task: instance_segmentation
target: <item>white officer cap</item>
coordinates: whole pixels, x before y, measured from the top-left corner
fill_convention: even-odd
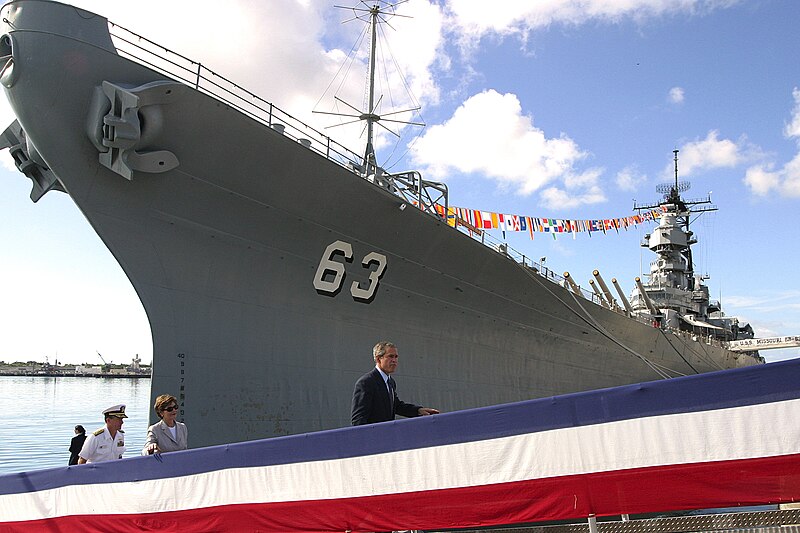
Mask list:
[[[119,404],[108,408],[103,411],[103,414],[105,417],[110,416],[120,418],[127,418],[125,411],[126,407],[125,404]]]

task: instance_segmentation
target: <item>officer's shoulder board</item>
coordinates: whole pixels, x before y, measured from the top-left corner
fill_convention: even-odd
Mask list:
[[[102,434],[104,432],[105,428],[100,428],[93,432],[93,435],[98,436]]]
[[[118,430],[120,434],[121,433],[124,434],[124,430],[120,429]]]

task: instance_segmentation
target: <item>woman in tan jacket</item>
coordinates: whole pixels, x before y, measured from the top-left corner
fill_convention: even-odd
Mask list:
[[[186,425],[176,420],[179,409],[177,399],[171,395],[164,394],[157,397],[153,408],[161,421],[149,427],[145,444],[141,455],[169,452],[188,449],[188,433]]]

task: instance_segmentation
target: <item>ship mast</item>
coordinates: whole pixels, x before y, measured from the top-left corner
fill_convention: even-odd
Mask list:
[[[369,78],[368,105],[368,112],[361,115],[361,119],[366,121],[367,129],[367,138],[364,158],[365,174],[367,175],[374,174],[377,169],[377,165],[373,142],[373,124],[381,118],[374,113],[375,109],[374,105],[375,73],[377,26],[378,16],[380,13],[380,6],[376,4],[370,8],[370,28],[371,36]]]
[[[387,127],[387,123],[425,127],[425,123],[394,118],[399,115],[411,113],[411,117],[419,116],[420,107],[402,74],[397,72],[413,107],[380,113],[382,95],[376,93],[376,76],[378,65],[378,38],[386,39],[380,24],[393,28],[389,22],[393,17],[413,18],[397,13],[397,6],[410,0],[390,2],[386,0],[373,0],[371,7],[365,0],[361,0],[359,6],[346,8],[352,11],[354,16],[343,23],[359,20],[368,24],[361,36],[370,40],[367,80],[366,112],[348,103],[334,94],[335,101],[348,107],[354,113],[329,112],[314,110],[312,112],[353,119],[326,127],[329,128],[360,122],[365,122],[366,144],[362,162],[351,161],[350,169],[368,181],[389,191],[401,198],[400,209],[405,209],[409,203],[430,215],[446,221],[449,204],[447,184],[427,180],[417,171],[388,172],[378,164],[375,148],[376,124],[400,140],[401,134]],[[352,55],[349,61],[356,61]],[[391,85],[388,92],[391,99]],[[345,6],[334,6],[341,9]]]
[[[352,10],[354,14],[352,18],[344,21],[360,20],[369,23],[370,46],[369,55],[367,98],[367,111],[362,111],[334,95],[334,99],[350,108],[358,114],[350,113],[328,112],[315,110],[312,112],[356,119],[327,127],[334,127],[361,121],[366,122],[366,144],[361,171],[363,176],[377,176],[384,172],[378,165],[374,145],[375,125],[379,125],[399,139],[400,135],[383,124],[387,122],[424,127],[425,123],[386,118],[391,115],[420,111],[419,106],[387,113],[381,115],[376,112],[380,102],[380,98],[376,99],[375,79],[377,68],[377,55],[376,50],[379,24],[389,25],[388,20],[393,17],[411,18],[405,15],[401,15],[396,12],[397,6],[409,0],[402,0],[392,3],[379,0],[369,7],[359,7],[333,6],[339,8]],[[362,0],[361,4],[368,5]]]
[[[678,155],[679,151],[678,149],[674,149],[673,151],[674,155],[674,164],[675,186],[676,191],[678,187]]]

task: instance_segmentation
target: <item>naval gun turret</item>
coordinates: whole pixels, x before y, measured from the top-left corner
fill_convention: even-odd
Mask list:
[[[664,195],[660,203],[647,205],[634,205],[634,210],[658,213],[659,225],[652,233],[646,235],[641,245],[648,248],[658,256],[651,262],[647,282],[638,284],[631,295],[633,313],[666,327],[688,331],[723,340],[731,340],[747,337],[747,330],[739,328],[738,319],[724,316],[718,303],[710,303],[708,287],[703,283],[709,277],[694,273],[691,247],[698,242],[690,228],[690,216],[718,209],[711,202],[710,195],[703,199],[686,200],[680,195],[691,187],[689,183],[678,179],[678,150],[674,150],[675,183],[661,184],[656,190]]]

